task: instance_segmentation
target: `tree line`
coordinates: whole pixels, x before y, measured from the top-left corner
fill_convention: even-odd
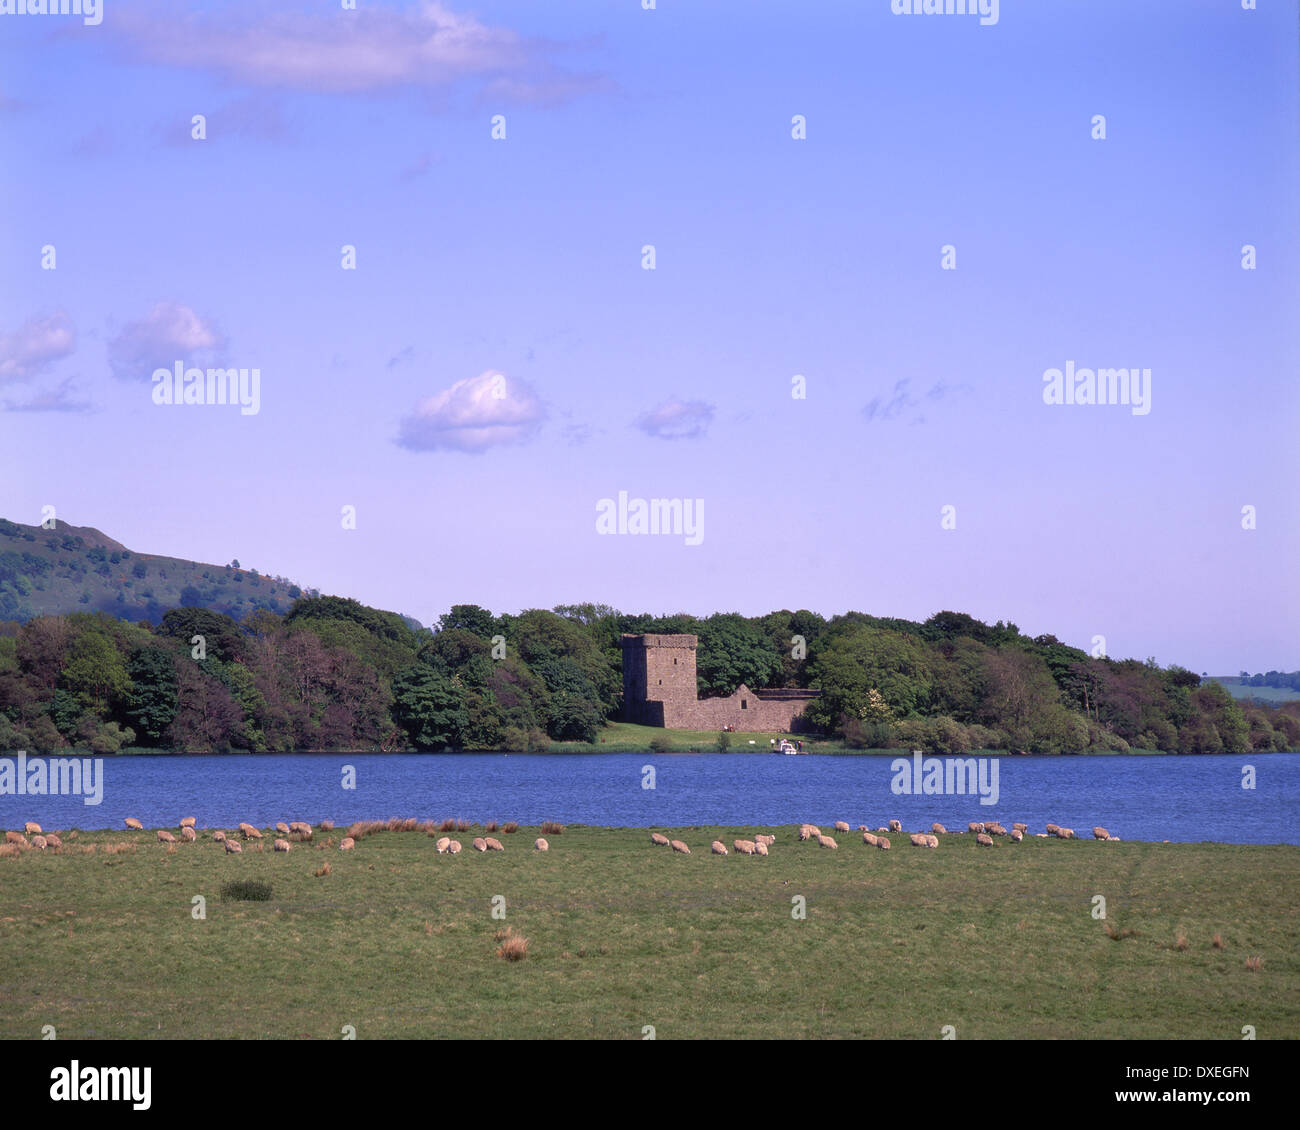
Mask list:
[[[698,678],[700,696],[729,695],[738,687],[819,689],[805,716],[814,729],[853,748],[903,748],[952,753],[980,749],[1058,753],[1136,748],[1198,753],[1300,750],[1300,703],[1269,705],[1235,701],[1222,687],[1178,666],[1092,656],[1049,635],[1027,638],[1010,622],[987,625],[963,613],[942,612],[921,623],[851,612],[829,618],[806,610],[773,612],[760,617],[626,614],[602,604],[577,604],[498,615],[475,605],[454,605],[431,631],[402,616],[339,597],[303,595],[282,615],[260,608],[237,620],[206,607],[167,610],[156,625],[87,612],[0,623],[0,748],[47,752],[74,746],[105,754],[136,746],[174,751],[409,750],[541,750],[557,742],[593,743],[622,709],[621,637],[624,632],[693,633],[699,637]]]

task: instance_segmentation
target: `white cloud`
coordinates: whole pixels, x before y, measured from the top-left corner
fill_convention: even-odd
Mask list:
[[[489,369],[474,378],[462,380],[434,396],[422,401],[401,421],[398,445],[413,451],[451,450],[478,453],[495,446],[522,443],[533,436],[546,414],[542,402],[526,382]]]
[[[91,402],[73,399],[73,377],[63,380],[55,389],[35,394],[26,402],[5,401],[3,411],[12,412],[44,412],[83,413],[93,411]]]
[[[694,438],[704,435],[716,412],[713,406],[701,401],[686,402],[674,399],[662,403],[652,411],[644,414],[637,419],[637,427],[652,437],[671,440]]]
[[[144,13],[123,13],[116,19],[138,53],[153,61],[214,71],[238,82],[319,92],[350,93],[407,87],[438,87],[469,78],[492,84],[511,84],[498,92],[535,101],[561,99],[608,83],[602,77],[561,73],[549,59],[553,45],[525,38],[508,28],[485,25],[471,15],[454,12],[438,0],[428,0],[414,10],[398,11],[373,8],[352,13],[334,11],[323,17],[277,14],[258,23],[235,26],[231,22],[175,18],[169,10],[163,20]]]
[[[178,360],[188,364],[200,358],[214,359],[217,352],[225,347],[225,339],[215,327],[189,307],[175,302],[159,302],[144,319],[128,323],[121,333],[108,343],[108,361],[113,374],[121,379],[149,379],[156,368],[171,368]]]
[[[14,333],[0,335],[0,382],[25,380],[48,368],[53,362],[72,353],[75,347],[75,332],[66,313],[60,310],[51,316],[30,318]]]

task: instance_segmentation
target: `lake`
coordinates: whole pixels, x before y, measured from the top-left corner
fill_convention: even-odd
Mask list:
[[[81,796],[0,795],[0,823],[10,829],[34,819],[48,829],[123,827],[123,818],[135,815],[148,827],[175,826],[182,816],[196,815],[199,826],[232,828],[244,820],[265,828],[278,821],[331,819],[341,826],[357,819],[458,817],[481,823],[492,819],[646,827],[714,824],[763,827],[811,822],[826,826],[838,819],[875,828],[897,817],[908,831],[927,829],[934,820],[961,831],[973,820],[1024,821],[1036,833],[1050,820],[1087,837],[1098,823],[1122,839],[1300,844],[1300,755],[998,757],[996,804],[981,804],[979,795],[896,795],[890,757],[696,753],[557,755],[504,754],[176,756],[103,758],[101,804],[85,805]],[[1244,766],[1254,766],[1256,788],[1242,788]],[[342,788],[345,766],[355,769],[355,789]],[[654,788],[645,788],[647,765],[654,768]]]

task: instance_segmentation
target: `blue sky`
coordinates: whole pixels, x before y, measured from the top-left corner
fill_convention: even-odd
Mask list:
[[[561,3],[155,4],[105,0],[97,27],[74,16],[0,15],[0,463],[4,517],[35,522],[46,504],[139,550],[256,567],[431,622],[454,602],[503,611],[593,599],[630,611],[859,610],[921,619],[945,607],[1132,656],[1222,673],[1299,667],[1297,447],[1297,7],[1291,2],[1000,3],[996,25],[959,15],[893,15],[890,3]],[[177,362],[259,369],[260,407],[154,404],[152,372]],[[1067,365],[1151,369],[1151,407],[1044,404],[1043,373]],[[597,505],[618,496],[704,500],[704,538],[598,534]],[[206,139],[191,138],[192,115],[206,115]],[[1256,247],[1257,269],[1242,270],[1242,245]],[[343,245],[356,247],[356,270],[341,269]]]

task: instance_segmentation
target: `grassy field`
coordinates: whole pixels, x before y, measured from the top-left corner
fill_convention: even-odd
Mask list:
[[[506,851],[478,854],[465,831],[461,856],[440,855],[424,830],[377,832],[341,853],[336,829],[283,854],[253,848],[229,857],[204,831],[196,844],[160,845],[151,833],[70,833],[60,849],[0,857],[0,1029],[6,1037],[36,1039],[51,1024],[60,1038],[338,1038],[349,1024],[358,1038],[521,1037],[639,1039],[650,1025],[658,1038],[936,1038],[951,1024],[958,1038],[1240,1038],[1243,1025],[1254,1025],[1259,1039],[1300,1037],[1300,847],[1032,840],[979,849],[970,835],[943,836],[938,851],[911,848],[898,834],[889,853],[864,847],[858,833],[840,835],[838,851],[798,842],[793,828],[781,827],[769,858],[709,855],[714,836],[727,842],[760,829],[664,829],[693,848],[689,856],[651,845],[647,830],[569,826],[544,854],[532,850],[536,827],[498,835]],[[222,901],[223,883],[252,879],[272,885],[268,901]],[[512,963],[497,955],[504,927],[528,939],[527,958]],[[1092,917],[1095,895],[1106,898],[1106,919]],[[193,899],[206,898],[206,919],[193,918]],[[492,899],[503,895],[505,920],[492,917]],[[806,919],[792,917],[796,896],[806,901]]]

